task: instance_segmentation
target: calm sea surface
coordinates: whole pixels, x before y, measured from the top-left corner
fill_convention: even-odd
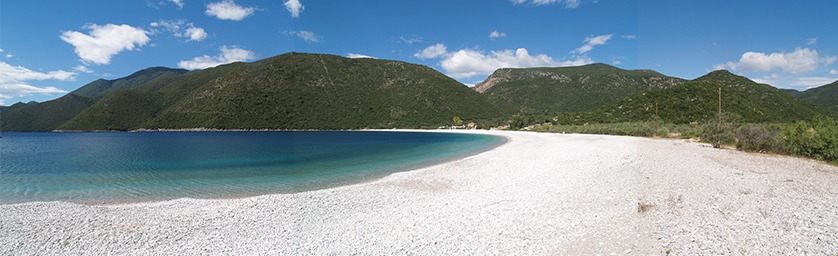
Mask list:
[[[484,135],[400,132],[319,132],[185,132],[101,133],[2,133],[0,140],[0,204],[55,200],[86,203],[164,200],[184,197],[199,198],[218,198],[247,196],[271,193],[290,193],[338,186],[381,177],[391,173],[432,165],[478,153],[505,143],[505,138]]]

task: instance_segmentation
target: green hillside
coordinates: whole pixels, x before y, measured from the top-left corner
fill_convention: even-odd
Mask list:
[[[235,128],[266,129],[336,129],[432,127],[450,123],[453,116],[460,116],[464,121],[495,117],[500,113],[498,108],[491,104],[478,93],[429,67],[396,61],[369,59],[351,59],[332,55],[290,53],[251,63],[236,63],[188,73],[162,81],[152,81],[134,89],[109,94],[60,128],[68,130],[121,130],[143,128],[193,128],[197,127],[231,129]]]
[[[483,94],[491,101],[496,104],[508,104],[514,106],[522,112],[540,114],[552,114],[591,110],[607,104],[616,102],[630,95],[667,88],[683,83],[686,80],[666,76],[651,70],[625,70],[601,63],[575,67],[535,68],[512,69],[508,68],[498,69],[482,83],[476,85],[475,89]]]
[[[72,94],[68,94],[57,99],[40,103],[18,103],[3,109],[0,113],[0,130],[7,131],[51,131],[87,108],[95,101],[91,98],[85,97]]]
[[[79,89],[72,91],[71,94],[88,97],[100,97],[114,91],[132,89],[140,85],[156,79],[174,76],[189,72],[184,69],[174,69],[162,67],[153,67],[141,70],[123,78],[112,80],[99,79],[79,88]]]
[[[814,116],[820,114],[835,115],[832,112],[795,98],[786,93],[771,86],[754,82],[746,78],[732,74],[726,70],[712,72],[699,78],[677,86],[632,96],[613,104],[608,105],[589,112],[582,112],[560,115],[558,119],[560,123],[583,123],[587,122],[600,123],[644,121],[654,120],[656,102],[658,106],[659,117],[662,122],[679,123],[686,123],[695,121],[703,122],[715,119],[718,115],[719,99],[719,88],[721,88],[723,113],[739,117],[744,122],[790,122],[798,120],[809,120]]]
[[[834,110],[838,111],[838,81],[833,82],[833,83],[818,87],[809,89],[801,92],[800,91],[792,90],[786,91],[793,96],[803,100],[811,102],[818,105],[830,108]]]
[[[92,105],[103,95],[117,91],[130,89],[147,82],[183,74],[187,70],[163,68],[158,67],[141,70],[129,76],[113,80],[106,80],[100,79],[83,86],[68,94],[57,99],[40,103],[19,103],[0,110],[0,130],[7,131],[51,131],[70,120]]]

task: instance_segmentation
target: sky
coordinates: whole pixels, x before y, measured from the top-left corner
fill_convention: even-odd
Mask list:
[[[55,99],[99,78],[116,79],[148,67],[159,66],[196,70],[238,61],[250,62],[290,52],[327,53],[353,58],[366,57],[405,61],[429,66],[469,86],[481,82],[497,68],[511,67],[574,66],[600,62],[626,69],[652,69],[671,76],[693,79],[717,69],[724,69],[776,87],[803,90],[838,81],[838,35],[834,18],[838,1],[680,1],[658,0],[639,1],[619,0],[360,0],[346,1],[324,0],[62,0],[1,0],[0,5],[0,105]]]

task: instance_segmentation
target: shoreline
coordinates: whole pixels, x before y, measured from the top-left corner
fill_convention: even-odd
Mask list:
[[[664,254],[668,249],[676,254],[801,254],[828,254],[838,251],[838,216],[829,213],[838,211],[838,190],[838,167],[798,158],[715,149],[686,141],[597,135],[480,131],[455,131],[507,137],[505,144],[469,157],[351,185],[290,194],[274,194],[232,199],[179,199],[146,203],[107,205],[84,205],[60,202],[38,202],[0,206],[0,242],[11,246],[0,250],[0,254],[182,254],[187,253],[232,254],[250,253],[291,254],[506,254],[515,252],[523,254]],[[425,132],[447,132],[451,130],[419,130]]]

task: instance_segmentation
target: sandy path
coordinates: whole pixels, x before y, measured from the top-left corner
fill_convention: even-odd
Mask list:
[[[91,206],[59,202],[0,205],[0,254],[147,254],[281,254],[288,255],[335,254],[389,255],[394,254],[438,255],[489,254],[665,254],[666,250],[675,255],[718,254],[772,255],[809,253],[820,255],[838,253],[838,168],[808,160],[713,149],[701,144],[678,141],[609,136],[542,134],[515,132],[485,132],[511,137],[511,142],[480,155],[423,169],[395,174],[367,183],[295,194],[269,195],[241,199],[207,200],[184,199],[155,203]],[[649,206],[639,213],[638,204]]]

